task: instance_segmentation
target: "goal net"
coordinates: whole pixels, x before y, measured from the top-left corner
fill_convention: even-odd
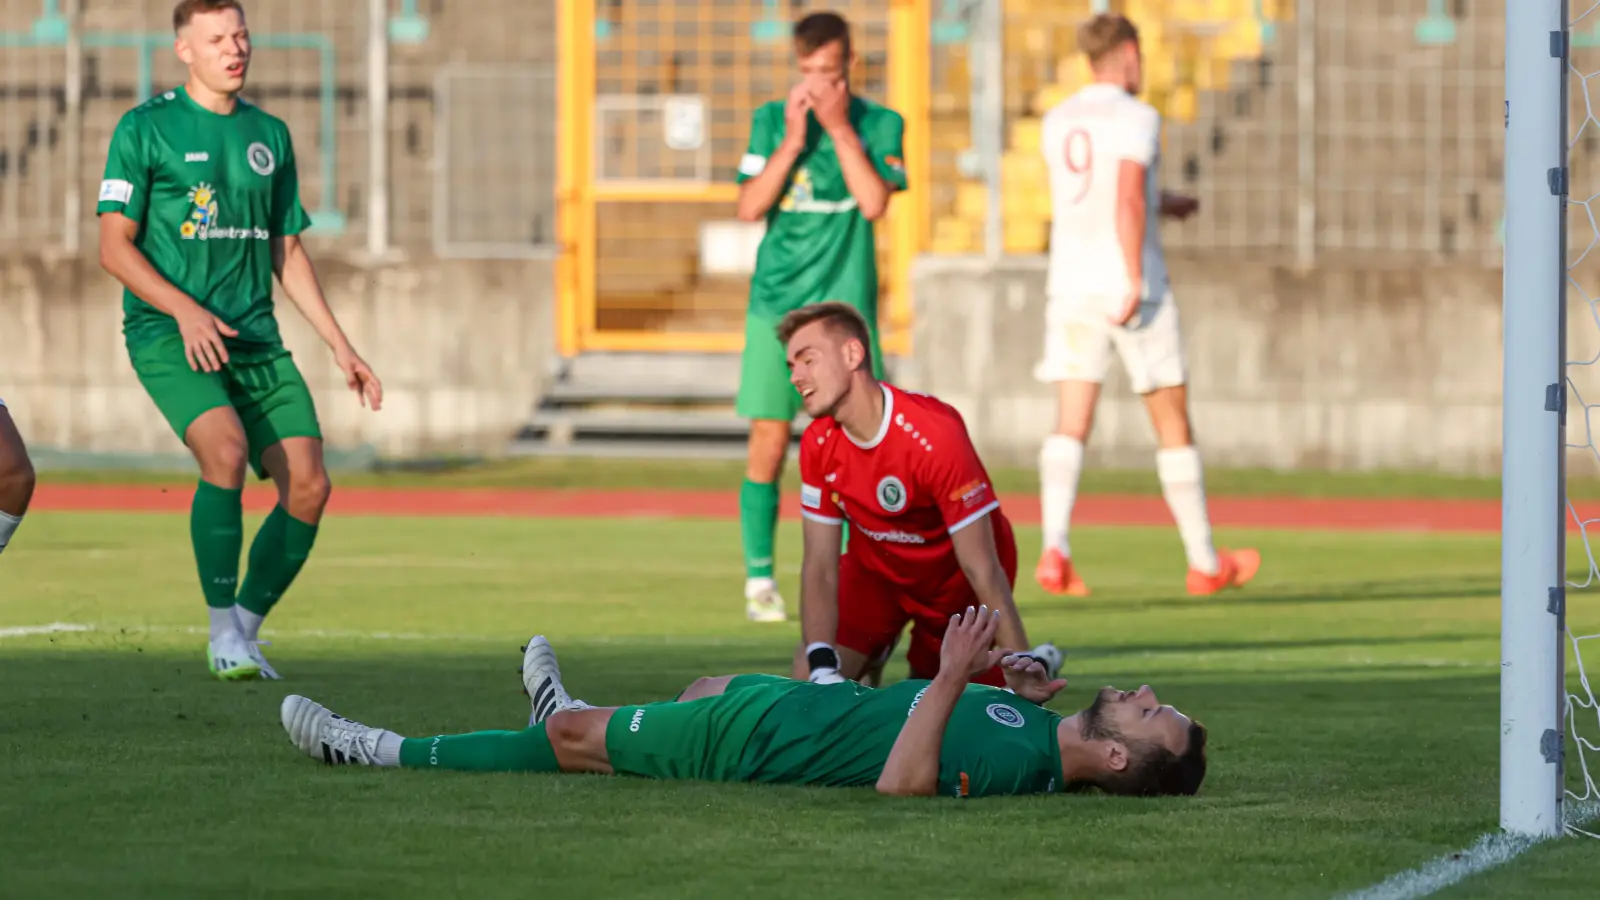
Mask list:
[[[1600,763],[1600,706],[1588,676],[1585,653],[1600,659],[1600,615],[1600,597],[1585,591],[1600,591],[1600,571],[1591,537],[1600,535],[1600,448],[1595,431],[1600,419],[1600,243],[1600,106],[1600,11],[1597,0],[1569,0],[1567,7],[1564,125],[1566,174],[1552,190],[1565,193],[1566,264],[1564,305],[1574,327],[1567,329],[1564,377],[1566,470],[1561,484],[1567,525],[1565,539],[1571,545],[1559,628],[1564,632],[1569,665],[1562,666],[1566,757],[1563,761],[1564,828],[1567,833],[1600,838],[1600,789],[1589,763]]]

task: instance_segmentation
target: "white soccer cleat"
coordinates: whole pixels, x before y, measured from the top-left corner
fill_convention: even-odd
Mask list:
[[[783,599],[779,594],[772,579],[764,578],[753,578],[748,580],[745,591],[747,600],[746,614],[749,621],[761,623],[778,623],[788,621]]]
[[[1027,653],[1039,659],[1046,667],[1046,677],[1052,680],[1057,678],[1064,663],[1064,652],[1052,643],[1048,642],[1035,647]]]
[[[280,706],[280,719],[293,744],[307,755],[331,765],[378,765],[376,757],[379,740],[385,732],[342,717],[303,696],[288,695]]]
[[[542,635],[534,635],[523,648],[524,656],[520,671],[525,691],[531,702],[530,726],[541,723],[560,710],[591,709],[589,704],[571,698],[563,686],[557,658],[547,639]]]
[[[256,679],[261,674],[262,665],[252,654],[252,649],[238,632],[229,630],[208,643],[207,657],[209,669],[216,678],[226,681],[240,681]]]
[[[282,678],[265,659],[260,648],[271,643],[267,641],[246,641],[249,657],[258,667],[260,677],[265,680],[282,680]]]

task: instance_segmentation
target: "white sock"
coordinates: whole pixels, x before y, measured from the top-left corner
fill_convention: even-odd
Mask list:
[[[768,577],[752,577],[747,579],[745,589],[745,593],[747,600],[752,599],[764,591],[775,590],[775,579]]]
[[[240,629],[233,613],[233,607],[208,607],[210,622],[210,640],[215,641],[220,637],[228,632],[236,632]]]
[[[1043,550],[1056,549],[1064,556],[1070,557],[1068,538],[1070,520],[1083,463],[1084,445],[1077,439],[1053,433],[1042,444],[1039,456],[1039,469],[1041,492],[1041,515],[1043,526]]]
[[[401,746],[404,740],[402,736],[390,731],[385,730],[379,735],[374,753],[375,760],[379,766],[399,766]]]
[[[21,517],[0,511],[0,553],[3,553],[9,541],[16,531],[21,522]]]
[[[1202,463],[1197,450],[1192,446],[1160,450],[1157,454],[1157,470],[1165,499],[1177,524],[1190,568],[1214,575],[1219,569],[1218,559],[1212,540],[1203,484]]]
[[[239,630],[247,641],[256,641],[259,637],[259,631],[264,617],[254,613],[238,605],[234,605],[233,611],[237,621]]]

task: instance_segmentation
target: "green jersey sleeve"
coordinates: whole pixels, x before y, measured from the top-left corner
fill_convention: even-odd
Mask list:
[[[894,191],[905,191],[908,186],[904,160],[904,135],[905,125],[903,117],[892,110],[882,109],[873,119],[864,137],[869,156],[880,176]]]
[[[781,114],[781,108],[769,103],[758,108],[753,117],[747,149],[739,164],[735,183],[741,184],[759,175],[764,171],[768,159],[777,148],[782,139],[783,124]],[[776,107],[780,112],[776,117],[772,113]]]
[[[130,111],[122,117],[113,133],[96,206],[96,214],[119,213],[136,222],[142,223],[148,210],[153,174],[144,138],[141,118]]]
[[[285,130],[282,162],[275,173],[271,217],[270,232],[273,237],[280,237],[298,235],[310,226],[310,218],[300,202],[298,187],[298,173],[292,138]]]

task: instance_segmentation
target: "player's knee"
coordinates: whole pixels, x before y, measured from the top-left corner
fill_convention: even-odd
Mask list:
[[[0,506],[0,512],[7,506],[16,505],[26,506],[34,491],[36,484],[36,472],[27,453],[19,453],[12,456],[0,457],[0,501],[6,501],[6,506]]]
[[[788,451],[790,435],[789,423],[772,420],[756,420],[751,423],[747,452],[747,474],[751,480],[760,483],[772,483],[776,480]]]
[[[248,462],[249,454],[247,442],[243,433],[217,436],[194,448],[194,452],[201,469],[202,477],[214,483],[231,483],[242,480]]]
[[[293,510],[303,510],[320,512],[326,505],[331,495],[332,487],[331,480],[325,468],[320,466],[301,472],[291,473],[288,486],[288,505]]]
[[[593,737],[590,719],[573,710],[563,710],[555,713],[545,720],[546,734],[558,758],[571,758],[582,754]]]

